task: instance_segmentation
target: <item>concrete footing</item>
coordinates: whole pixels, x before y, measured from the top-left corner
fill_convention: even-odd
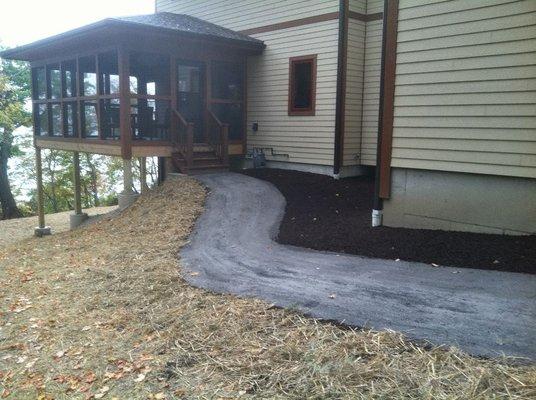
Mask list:
[[[71,214],[70,217],[70,228],[71,230],[74,229],[79,226],[88,218],[88,214],[84,213],[79,213],[81,214]]]
[[[51,235],[51,227],[49,226],[42,227],[44,228],[36,227],[34,230],[34,235],[37,237],[41,237],[49,235]]]
[[[121,210],[126,208],[132,204],[138,199],[139,195],[140,194],[132,193],[122,193],[118,194],[118,206]]]

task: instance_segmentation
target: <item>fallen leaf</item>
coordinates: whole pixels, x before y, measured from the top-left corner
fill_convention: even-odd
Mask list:
[[[135,382],[140,382],[144,380],[145,378],[145,374],[139,373],[141,374],[138,374],[137,378],[134,379]]]
[[[334,294],[330,294],[329,297],[331,299],[335,299],[336,297],[336,295]]]
[[[96,379],[96,377],[95,373],[91,372],[88,372],[84,378],[84,381],[89,384],[93,383]]]
[[[104,397],[109,390],[110,389],[109,386],[105,386],[98,390],[100,391],[93,396],[97,399],[100,399]]]

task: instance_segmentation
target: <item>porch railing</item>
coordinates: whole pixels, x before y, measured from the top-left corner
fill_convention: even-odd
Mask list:
[[[220,160],[222,164],[226,165],[228,164],[229,124],[221,122],[217,116],[209,108],[206,111],[207,116],[206,120],[207,126],[207,136],[208,142],[213,148],[217,156]]]
[[[175,147],[185,160],[187,166],[191,166],[193,163],[194,139],[194,125],[192,122],[188,122],[176,109],[173,109],[173,126],[172,141]]]

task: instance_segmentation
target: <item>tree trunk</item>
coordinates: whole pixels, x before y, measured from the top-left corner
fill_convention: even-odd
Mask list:
[[[97,173],[96,168],[90,157],[89,153],[86,153],[86,160],[90,168],[91,188],[92,193],[94,202],[94,207],[98,207],[100,204],[98,194]]]
[[[22,215],[17,206],[12,193],[8,176],[8,161],[11,151],[12,137],[10,132],[4,131],[2,139],[0,143],[0,201],[2,209],[2,219],[20,218]]]
[[[52,205],[52,209],[54,213],[58,213],[59,211],[58,203],[57,198],[56,191],[55,168],[55,163],[54,161],[55,153],[53,149],[48,155],[46,159],[50,178],[50,184],[51,194],[49,197]]]

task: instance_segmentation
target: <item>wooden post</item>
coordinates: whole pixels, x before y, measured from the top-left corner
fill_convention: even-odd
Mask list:
[[[229,161],[229,124],[225,123],[224,123],[221,128],[222,132],[221,139],[222,152],[221,156],[222,162],[224,165],[228,165]]]
[[[139,158],[140,168],[140,182],[141,192],[142,194],[147,192],[149,188],[148,189],[147,180],[146,159],[146,157],[141,157]]]
[[[37,191],[38,213],[38,220],[39,226],[35,228],[34,232],[36,236],[41,237],[45,235],[50,235],[51,231],[50,227],[45,227],[44,202],[43,186],[42,173],[42,165],[41,148],[35,146],[36,162],[36,169]]]
[[[41,149],[38,147],[35,148],[36,154],[36,169],[37,191],[38,212],[39,228],[45,228],[44,205],[43,185],[42,176],[42,164]]]
[[[123,194],[132,194],[133,181],[132,168],[132,160],[130,159],[123,159],[123,179],[124,185]]]
[[[187,168],[190,168],[193,164],[193,158],[194,136],[194,124],[190,122],[187,125],[186,151],[186,160]]]
[[[75,214],[82,214],[81,188],[80,169],[80,159],[79,152],[73,152],[74,178],[74,195]]]
[[[122,159],[130,161],[132,154],[132,140],[131,121],[130,110],[131,106],[130,101],[130,78],[129,53],[126,48],[120,47],[118,55],[120,89],[120,138]]]

